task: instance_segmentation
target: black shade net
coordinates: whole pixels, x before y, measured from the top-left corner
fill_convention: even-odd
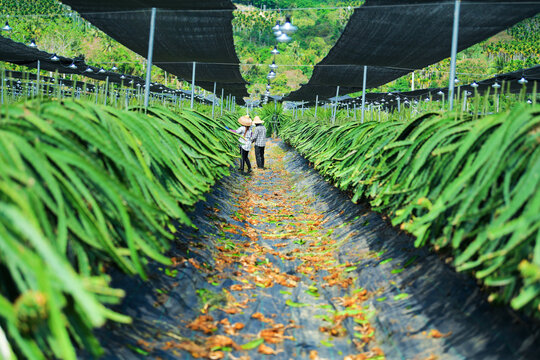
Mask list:
[[[320,99],[327,99],[336,95],[336,86],[340,86],[340,93],[344,94],[362,90],[363,74],[363,66],[368,66],[366,88],[372,88],[380,86],[396,79],[414,70],[423,68],[450,56],[454,15],[454,1],[439,1],[367,0],[364,5],[355,10],[339,40],[322,61],[315,66],[312,77],[308,83],[290,94],[284,99],[289,101],[314,100],[318,94]],[[462,0],[459,25],[458,52],[492,36],[526,18],[536,15],[540,10],[540,4],[536,2],[521,1],[517,2],[490,0]]]
[[[459,91],[463,94],[466,90],[471,96],[476,92],[484,94],[489,90],[491,94],[496,93],[517,93],[524,91],[527,93],[533,93],[540,83],[540,64],[533,67],[512,72],[502,74],[477,82],[477,86],[470,84],[456,86],[455,92]],[[443,88],[434,88],[420,89],[412,91],[383,93],[378,92],[374,93],[366,93],[365,99],[367,104],[383,105],[394,108],[397,104],[397,98],[399,97],[401,101],[408,101],[436,100],[448,99],[448,87]],[[362,97],[351,97],[346,95],[338,98],[337,100],[342,107],[348,105],[361,104]],[[331,98],[326,101],[320,101],[320,103],[327,103],[335,101],[335,98]],[[315,102],[308,102],[303,106],[314,106]],[[494,88],[496,83],[501,87]],[[524,78],[526,82],[519,82]]]
[[[16,42],[8,38],[0,37],[0,61],[6,62],[31,68],[37,68],[39,63],[41,70],[56,72],[63,74],[71,74],[80,75],[94,79],[104,81],[108,79],[110,83],[122,84],[126,86],[131,86],[135,88],[144,86],[145,80],[137,76],[126,75],[87,65],[83,59],[69,58],[58,55],[56,61],[52,60],[53,54],[42,51],[36,48],[32,48],[22,43]],[[177,91],[158,84],[151,83],[150,92],[160,93]]]
[[[216,92],[220,93],[223,88],[226,95],[234,95],[237,102],[242,103],[244,97],[248,97],[246,82],[240,73],[239,60],[235,51],[232,30],[232,23],[234,6],[230,1],[218,0],[211,1],[171,0],[166,1],[152,0],[124,1],[110,1],[62,0],[65,4],[69,5],[86,19],[116,40],[143,57],[147,57],[152,6],[157,8],[153,56],[153,63],[160,68],[190,82],[192,78],[193,62],[196,62],[195,84],[213,92],[214,82],[218,84]]]
[[[60,78],[47,76],[40,76],[40,82],[44,93],[54,93],[53,87],[49,88],[47,85],[54,85],[58,84],[67,87],[66,92],[71,94],[72,90],[83,92],[96,92],[96,85],[91,83],[64,78]],[[32,82],[37,81],[37,74],[19,71],[5,70],[5,85],[7,89],[11,88],[19,91],[23,91],[25,82]],[[168,97],[174,100],[175,95],[180,100],[185,99],[189,100],[192,92],[181,89],[171,89],[158,84],[153,84],[151,94],[161,96]],[[210,105],[215,100],[217,105],[222,101],[219,97],[205,96],[201,94],[195,94],[194,99],[196,102]],[[136,96],[139,91],[142,93],[143,90],[138,87],[131,84],[131,96]],[[116,94],[118,97],[119,91],[113,91],[112,95]],[[29,91],[27,86],[25,90]],[[141,78],[131,77],[135,79]]]

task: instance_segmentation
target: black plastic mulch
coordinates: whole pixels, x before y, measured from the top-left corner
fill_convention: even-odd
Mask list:
[[[472,278],[455,272],[437,255],[425,249],[414,249],[412,238],[393,227],[378,214],[361,205],[352,204],[344,193],[340,192],[309,167],[306,161],[286,145],[277,143],[285,152],[285,168],[296,183],[296,190],[313,200],[312,206],[328,220],[323,226],[333,231],[332,238],[344,242],[336,256],[339,263],[355,263],[358,268],[350,273],[357,277],[355,285],[375,294],[365,303],[373,315],[370,321],[376,327],[375,340],[384,351],[387,359],[477,359],[537,359],[540,346],[540,327],[537,322],[521,317],[507,308],[491,306]],[[178,341],[184,338],[194,339],[202,334],[186,329],[186,324],[199,316],[205,293],[219,294],[236,282],[228,279],[215,286],[209,283],[207,277],[212,274],[211,270],[198,270],[189,263],[172,273],[159,265],[150,265],[151,280],[147,282],[113,273],[113,285],[125,289],[128,296],[117,310],[133,317],[134,323],[128,326],[110,324],[99,330],[98,335],[106,351],[105,359],[159,358],[164,359],[191,359],[191,354],[178,350],[161,350],[168,341]],[[344,294],[343,290],[332,287],[321,289],[319,299],[309,295],[305,291],[314,282],[306,278],[295,288],[285,288],[279,285],[264,289],[258,288],[247,291],[254,300],[243,314],[230,315],[218,310],[210,312],[217,322],[226,317],[246,325],[241,334],[257,334],[267,324],[251,319],[252,313],[276,314],[275,322],[287,324],[291,319],[303,327],[285,331],[296,338],[278,345],[279,354],[268,356],[275,359],[308,359],[310,350],[316,349],[321,359],[340,359],[353,352],[352,335],[332,340],[318,330],[326,310],[315,305],[329,304],[336,308],[335,298]],[[218,239],[222,237],[215,222],[240,223],[232,218],[238,209],[237,200],[245,186],[246,177],[234,174],[218,184],[205,203],[199,203],[191,216],[198,229],[182,229],[178,236],[179,241],[170,256],[190,256],[212,268]],[[284,261],[269,255],[268,259],[284,272],[294,273],[299,261]],[[276,179],[269,170],[259,182],[269,188]],[[285,304],[286,299],[311,306],[292,308]],[[433,328],[446,336],[438,339],[428,336]],[[230,336],[240,345],[253,338]],[[247,353],[254,359],[268,357],[252,350]],[[349,334],[354,334],[353,322],[344,322]],[[291,242],[284,252],[302,246]],[[269,229],[274,224],[260,224],[254,227]],[[261,245],[270,246],[275,242],[261,239]],[[239,235],[226,234],[240,241],[246,240]],[[211,208],[221,209],[217,216]],[[221,301],[217,294],[213,301]],[[232,352],[236,357],[244,353]],[[151,344],[151,351],[144,345]]]

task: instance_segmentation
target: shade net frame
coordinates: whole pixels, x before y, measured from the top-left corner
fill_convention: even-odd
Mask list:
[[[140,77],[110,71],[86,64],[83,58],[71,58],[57,55],[58,61],[51,60],[54,54],[30,47],[28,45],[0,36],[0,61],[6,62],[34,69],[37,69],[39,60],[39,66],[41,70],[52,72],[58,72],[59,74],[78,75],[101,81],[108,81],[112,84],[118,84],[136,89],[139,87],[144,88],[145,84],[145,80]],[[185,91],[170,88],[157,83],[151,83],[150,87],[150,91],[154,93],[185,93]],[[76,67],[76,70],[70,67],[73,63]],[[89,73],[87,69],[93,70]]]
[[[470,84],[456,85],[456,92],[464,93],[466,90],[472,95],[476,93],[484,94],[489,90],[491,94],[495,93],[493,86],[496,82],[500,87],[497,91],[499,94],[505,92],[514,93],[519,93],[523,91],[528,94],[533,93],[540,83],[540,64],[533,67],[496,75],[490,78],[476,82],[477,87]],[[392,108],[397,106],[397,98],[399,97],[402,103],[407,100],[412,101],[416,100],[421,101],[426,99],[435,100],[446,100],[448,97],[448,87],[437,87],[401,92],[371,92],[365,94],[365,98],[366,104],[372,104],[376,102],[380,105]],[[338,106],[344,107],[348,104],[350,106],[354,105],[361,106],[361,96],[356,97],[352,97],[348,95],[344,95],[337,98],[331,98],[324,100],[320,100],[318,104],[323,104],[338,103]],[[315,101],[305,102],[304,106],[311,107],[315,106]],[[523,78],[528,82],[523,84],[518,81]]]
[[[202,1],[182,0],[139,0],[133,3],[129,1],[111,1],[99,0],[90,2],[81,0],[62,0],[64,4],[69,5],[85,19],[117,41],[136,53],[146,58],[148,54],[149,33],[152,7],[156,7],[156,16],[153,58],[153,64],[160,68],[185,80],[191,82],[193,66],[195,61],[195,85],[212,92],[216,81],[216,92],[220,93],[223,88],[225,95],[235,96],[237,103],[243,103],[243,98],[249,96],[246,86],[248,84],[241,75],[238,57],[235,50],[232,32],[232,23],[234,6],[231,1],[217,0]]]
[[[356,8],[340,38],[324,59],[315,66],[312,76],[308,83],[285,97],[284,101],[313,101],[318,94],[320,100],[336,96],[336,87],[340,85],[340,95],[362,90],[364,65],[368,67],[366,89],[375,88],[397,79],[417,69],[421,69],[449,57],[451,52],[452,31],[454,18],[455,1],[408,1],[386,0],[367,0],[363,6]],[[458,52],[486,39],[506,29],[524,19],[536,15],[540,10],[540,3],[526,1],[517,3],[495,0],[462,0],[461,5],[458,41]]]

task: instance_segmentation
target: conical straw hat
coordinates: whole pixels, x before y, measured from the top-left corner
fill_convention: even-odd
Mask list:
[[[259,116],[255,116],[255,118],[253,120],[253,124],[263,124],[264,122]]]
[[[252,121],[248,115],[241,116],[238,120],[239,123],[244,126],[250,126],[252,125]]]

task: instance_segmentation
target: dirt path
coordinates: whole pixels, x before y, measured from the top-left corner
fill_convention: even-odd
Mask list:
[[[315,207],[313,199],[297,188],[296,183],[285,167],[284,152],[280,147],[270,145],[268,155],[271,171],[255,170],[252,175],[246,177],[238,192],[239,205],[232,219],[237,223],[222,223],[218,225],[224,235],[216,258],[217,282],[232,280],[233,284],[226,291],[227,304],[217,309],[225,313],[227,317],[202,314],[187,326],[193,329],[213,334],[205,340],[207,347],[203,350],[195,349],[193,342],[180,346],[194,354],[211,350],[205,357],[220,358],[226,353],[212,350],[219,346],[231,347],[238,350],[252,347],[257,354],[276,355],[280,358],[289,358],[293,356],[308,358],[383,359],[384,352],[376,346],[375,331],[369,320],[375,311],[364,302],[371,294],[357,285],[352,271],[356,269],[356,264],[339,262],[336,256],[337,241],[332,239],[333,228],[324,226],[326,221]],[[222,330],[227,335],[237,335],[233,343],[232,338],[214,334],[209,328]],[[227,234],[242,235],[243,241],[238,242],[229,238]],[[219,215],[219,209],[213,209]]]
[[[455,273],[434,255],[423,249],[413,249],[410,238],[391,227],[380,216],[350,202],[306,166],[305,161],[277,141],[267,146],[268,170],[255,170],[250,176],[234,175],[227,179],[195,212],[196,230],[181,229],[177,248],[173,250],[175,265],[169,268],[152,265],[153,281],[146,284],[116,276],[116,284],[126,289],[127,297],[121,310],[135,318],[132,327],[109,327],[102,332],[108,359],[148,358],[170,359],[183,358],[230,359],[416,359],[420,360],[465,359],[532,359],[538,344],[538,327],[513,323],[521,319],[488,305],[472,280]]]

